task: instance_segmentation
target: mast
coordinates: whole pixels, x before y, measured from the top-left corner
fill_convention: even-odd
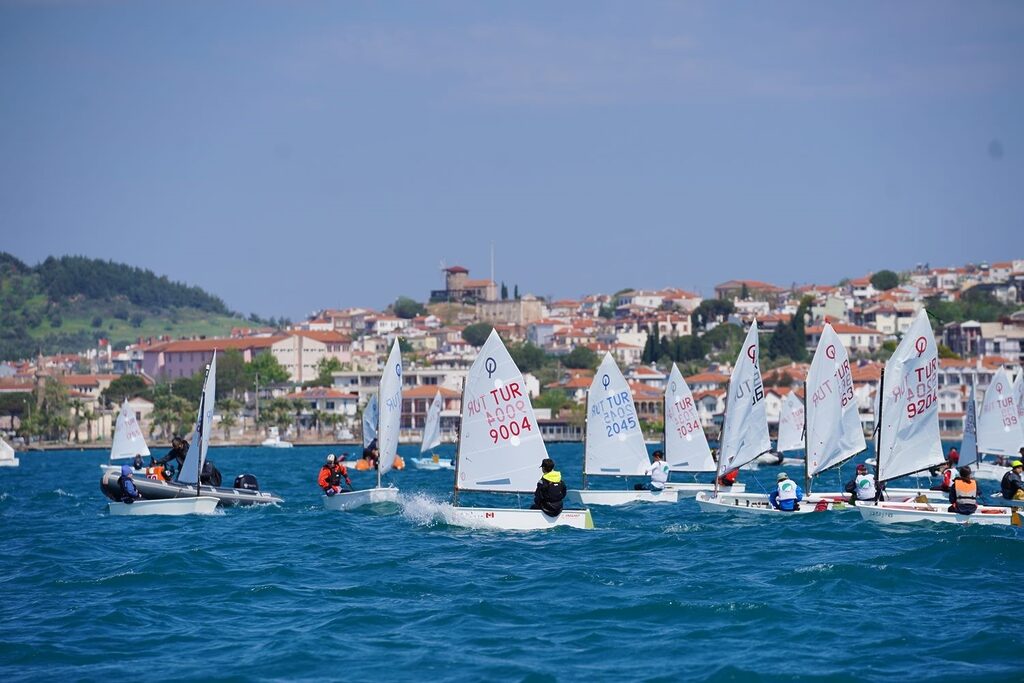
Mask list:
[[[583,465],[583,488],[585,491],[588,487],[587,462],[587,432],[589,420],[589,390],[588,393],[588,398],[583,428],[583,446],[584,450]]]
[[[459,470],[461,462],[461,446],[463,437],[462,433],[464,426],[461,414],[460,416],[459,431],[458,435],[457,448],[455,459],[455,473],[453,491],[454,506],[458,507],[458,494]],[[465,407],[465,396],[466,380],[464,376],[462,383],[462,406]]]
[[[378,385],[377,397],[378,411],[376,429],[377,427],[377,437],[378,453],[376,462],[377,484],[377,488],[381,488],[380,448],[381,423],[381,418],[382,412],[379,408],[381,404],[381,399],[380,394],[382,381]],[[385,364],[385,373],[387,370],[387,364]],[[397,443],[396,445],[396,452],[397,450]]]
[[[811,486],[812,482],[809,469],[810,468],[809,459],[807,419],[807,383],[805,379],[803,386],[804,392],[803,401],[804,415],[803,436],[805,456],[804,481],[805,479],[805,495],[811,494]]]
[[[882,429],[882,413],[884,393],[884,375],[885,369],[883,365],[880,375],[878,403],[878,412],[876,416],[876,462],[875,466],[876,472],[875,484],[876,488],[876,501],[880,496],[881,491],[880,486],[881,441]]]
[[[722,446],[725,440],[725,431],[728,412],[729,394],[731,387],[731,379],[727,384],[727,388],[725,400],[726,404],[723,411],[723,421],[719,436],[719,442],[718,457],[716,461],[716,468],[714,482],[714,492],[717,497],[719,489],[719,480],[722,473],[721,470],[724,457]]]

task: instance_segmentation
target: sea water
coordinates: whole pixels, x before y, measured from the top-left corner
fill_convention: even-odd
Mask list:
[[[241,472],[254,472],[263,488],[286,498],[281,506],[229,509],[207,517],[110,517],[99,489],[101,452],[22,453],[20,468],[0,468],[0,680],[249,680],[522,681],[829,680],[1024,680],[1021,626],[1022,533],[1018,528],[921,524],[884,526],[862,520],[855,511],[779,517],[702,514],[693,501],[593,508],[594,531],[505,532],[458,528],[444,524],[444,510],[451,502],[453,472],[407,469],[384,477],[401,489],[401,507],[341,513],[325,511],[314,480],[326,453],[346,448],[299,447],[289,450],[220,447],[209,452],[228,482]],[[571,487],[581,483],[581,445],[560,443],[549,448]],[[778,467],[741,473],[749,492],[773,484]],[[854,473],[849,465],[815,485],[834,490]],[[352,473],[356,487],[372,486],[374,473]],[[529,505],[529,496],[503,496],[502,505]],[[437,453],[450,458],[455,448],[444,445]],[[407,462],[418,449],[402,446]]]

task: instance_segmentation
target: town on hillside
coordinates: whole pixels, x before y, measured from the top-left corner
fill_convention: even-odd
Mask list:
[[[717,285],[711,298],[675,288],[584,295],[578,299],[545,300],[489,279],[470,279],[468,269],[454,265],[444,270],[444,288],[430,291],[422,303],[403,296],[382,312],[360,307],[321,310],[296,325],[234,329],[228,338],[141,338],[121,349],[104,340],[80,353],[43,356],[0,364],[0,431],[26,446],[73,442],[84,445],[109,443],[118,411],[125,399],[147,435],[165,441],[191,431],[204,371],[217,352],[218,368],[215,442],[259,443],[271,432],[296,443],[337,442],[360,438],[362,409],[376,389],[387,350],[397,339],[403,353],[403,438],[418,440],[430,402],[439,391],[443,400],[442,431],[450,441],[458,432],[463,378],[492,327],[502,336],[525,375],[544,437],[552,441],[582,439],[585,397],[600,359],[609,352],[625,371],[645,430],[657,440],[663,429],[663,394],[672,363],[678,364],[693,392],[704,428],[714,437],[721,426],[731,369],[747,326],[756,319],[761,336],[763,372],[770,429],[776,430],[785,395],[801,391],[824,322],[830,322],[850,353],[856,399],[865,433],[873,431],[880,372],[895,345],[922,307],[926,309],[942,346],[938,381],[941,430],[950,437],[961,433],[970,386],[981,397],[999,367],[1019,374],[1024,357],[1024,259],[935,269],[924,264],[902,273],[884,270],[830,285],[781,286],[752,280],[732,279]]]

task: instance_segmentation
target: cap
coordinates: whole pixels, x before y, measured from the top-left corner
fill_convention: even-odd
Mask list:
[[[336,456],[332,453],[327,456],[326,460],[327,464],[334,463],[336,459]]]
[[[542,460],[540,468],[549,470],[554,469],[555,463],[551,458],[546,458]]]
[[[1020,467],[1024,466],[1024,462],[1023,464],[1021,460],[1015,460],[1011,462],[1011,467]]]
[[[777,481],[781,481],[787,479],[788,479],[788,475],[784,472],[780,472],[777,477]]]
[[[857,465],[856,470],[859,472],[866,472],[868,468],[867,468],[866,464],[862,463],[861,463]]]

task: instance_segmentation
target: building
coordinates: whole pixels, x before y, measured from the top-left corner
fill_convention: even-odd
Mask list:
[[[787,292],[786,289],[767,283],[754,280],[731,280],[715,286],[715,294],[718,299],[734,301],[738,299],[746,299],[766,301],[776,305]]]
[[[881,347],[883,335],[878,330],[839,322],[833,322],[832,326],[843,345],[851,353],[872,353]],[[812,350],[816,348],[824,328],[820,326],[813,326],[805,329],[805,343],[807,349]]]
[[[168,380],[191,376],[205,369],[212,359],[215,352],[222,352],[232,349],[240,351],[245,362],[251,362],[258,353],[269,351],[273,344],[285,338],[281,336],[249,337],[239,339],[223,338],[165,341],[143,346],[143,372],[151,378]]]
[[[1006,357],[1017,363],[1024,361],[1024,325],[1010,323],[968,321],[961,323],[950,323],[944,326],[941,340],[955,353],[963,357],[993,355]]]
[[[469,270],[461,266],[452,266],[445,269],[445,290],[431,290],[430,302],[473,303],[481,301],[494,301],[498,299],[497,287],[493,280],[469,280]]]
[[[318,366],[324,359],[333,358],[344,364],[349,363],[351,359],[351,338],[334,331],[313,331],[298,330],[289,332],[286,336],[276,339],[269,350],[282,366],[288,371],[290,382],[301,383],[315,379],[318,375]]]
[[[505,300],[478,300],[476,306],[476,314],[479,321],[497,325],[502,323],[523,326],[527,326],[546,317],[547,313],[544,301],[532,295],[525,295],[519,299]]]

